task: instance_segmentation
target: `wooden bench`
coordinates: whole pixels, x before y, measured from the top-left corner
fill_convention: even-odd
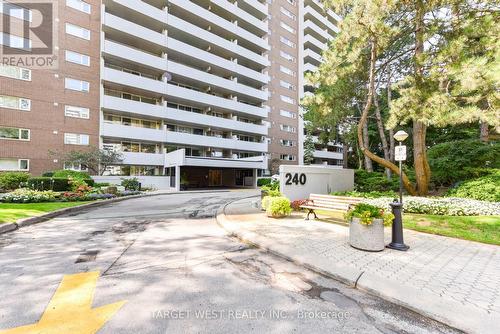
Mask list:
[[[350,206],[360,203],[363,199],[359,198],[339,196],[324,195],[318,194],[311,194],[306,204],[299,206],[309,210],[305,219],[305,220],[309,220],[309,215],[313,213],[316,220],[318,218],[315,212],[315,210],[335,211],[346,212],[349,210]]]

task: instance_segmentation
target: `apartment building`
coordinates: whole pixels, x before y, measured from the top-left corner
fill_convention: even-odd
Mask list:
[[[72,150],[86,148],[99,145],[99,106],[100,84],[99,79],[100,57],[99,49],[100,39],[100,0],[88,0],[84,3],[77,0],[55,1],[54,13],[58,13],[58,20],[55,33],[58,37],[53,52],[59,59],[57,69],[31,69],[26,67],[6,65],[0,67],[0,171],[13,170],[28,171],[36,176],[46,171],[63,168],[79,168],[79,166],[65,166],[59,157]],[[22,25],[24,20],[28,20],[31,16],[20,7],[10,12],[7,7],[2,7],[2,20],[11,20],[12,25]],[[0,42],[3,56],[8,56],[10,47],[17,50],[24,48],[22,44],[16,44],[16,35],[9,39],[3,34],[3,38]],[[55,153],[49,155],[49,149]]]
[[[304,0],[301,17],[303,18],[301,31],[303,35],[302,39],[303,43],[302,60],[303,65],[302,72],[304,75],[308,72],[315,72],[322,61],[322,52],[328,48],[328,44],[336,35],[339,31],[338,22],[342,19],[331,10],[326,10],[319,0]],[[335,142],[321,143],[313,130],[313,139],[315,142],[316,149],[313,154],[315,159],[313,164],[319,164],[335,166],[343,166],[343,145]],[[309,85],[304,81],[302,87],[302,96],[313,93],[314,87]],[[300,127],[301,142],[303,143],[306,135],[303,123]]]
[[[36,175],[59,168],[82,169],[61,160],[64,152],[98,147],[122,152],[124,161],[106,169],[106,175],[170,175],[171,185],[177,187],[181,181],[193,187],[234,186],[253,186],[257,176],[271,172],[273,164],[298,164],[302,162],[303,146],[303,128],[299,105],[304,92],[303,73],[318,65],[322,48],[326,47],[328,39],[335,35],[335,16],[324,12],[318,1],[275,0],[271,1],[185,0],[57,0],[57,17],[54,21],[58,32],[56,51],[59,61],[58,68],[33,69],[16,66],[0,66],[0,170],[24,170]],[[330,152],[318,149],[318,159]]]

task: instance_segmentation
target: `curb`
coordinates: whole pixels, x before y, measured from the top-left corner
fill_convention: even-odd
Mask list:
[[[306,259],[302,254],[294,253],[288,248],[272,242],[253,232],[244,231],[235,226],[226,216],[225,211],[227,206],[236,201],[232,201],[217,210],[216,220],[219,226],[228,232],[231,236],[235,236],[243,242],[257,247],[277,256],[315,272],[342,282],[350,286],[398,305],[459,330],[469,333],[496,333],[495,329],[498,323],[493,317],[489,317],[484,313],[469,307],[464,307],[461,303],[450,300],[436,299],[435,295],[403,285],[379,276],[349,267],[337,266],[332,270],[327,271],[321,268],[322,263],[332,266],[331,262],[325,259]]]
[[[40,223],[64,214],[82,211],[89,208],[98,207],[126,200],[148,197],[186,193],[202,193],[223,192],[227,192],[227,190],[219,190],[215,191],[198,191],[180,192],[156,193],[148,193],[102,200],[97,200],[93,202],[72,207],[64,208],[46,213],[42,215],[20,219],[13,223],[4,223],[0,224],[0,235],[6,233],[11,232],[23,227]]]

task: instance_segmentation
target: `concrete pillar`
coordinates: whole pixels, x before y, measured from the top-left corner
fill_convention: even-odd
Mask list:
[[[180,166],[175,166],[175,191],[180,191],[180,184],[181,174],[181,170]]]

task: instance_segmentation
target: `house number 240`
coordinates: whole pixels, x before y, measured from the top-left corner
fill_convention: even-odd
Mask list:
[[[292,175],[292,173],[286,173],[285,176],[286,180],[285,184],[288,185],[293,185],[291,184],[299,185],[297,184],[304,185],[306,184],[307,178],[305,174],[303,173],[300,174],[296,173]]]

